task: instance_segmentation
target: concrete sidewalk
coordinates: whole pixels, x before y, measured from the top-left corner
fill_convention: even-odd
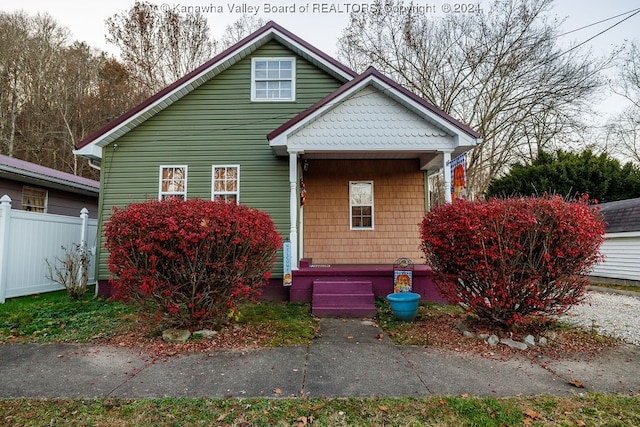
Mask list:
[[[235,397],[345,397],[461,395],[504,397],[541,394],[564,395],[593,391],[631,394],[640,392],[640,347],[627,345],[608,350],[591,360],[572,359],[556,360],[541,359],[534,361],[521,357],[499,360],[437,349],[394,345],[386,337],[378,338],[382,331],[368,322],[357,319],[320,319],[320,336],[310,346],[255,350],[242,352],[220,351],[210,354],[185,354],[162,360],[151,360],[134,350],[109,346],[44,344],[0,345],[0,369],[3,375],[0,391],[0,398],[86,398]],[[568,383],[576,379],[586,387],[579,389]]]

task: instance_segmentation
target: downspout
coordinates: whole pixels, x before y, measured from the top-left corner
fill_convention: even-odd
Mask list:
[[[88,159],[88,164],[90,167],[99,171],[101,171],[101,167],[93,163],[91,159]]]

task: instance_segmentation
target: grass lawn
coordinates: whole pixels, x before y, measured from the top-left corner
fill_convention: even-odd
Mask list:
[[[4,304],[0,304],[0,342],[69,342],[86,343],[104,339],[114,335],[131,324],[138,311],[135,307],[130,307],[120,303],[94,298],[93,288],[90,288],[86,294],[78,301],[69,300],[65,291],[61,291],[9,299]]]
[[[580,396],[566,397],[543,396],[527,398],[475,398],[467,396],[437,396],[419,399],[409,398],[334,399],[324,398],[272,399],[152,399],[129,400],[109,399],[88,400],[74,399],[0,399],[0,425],[15,426],[63,425],[68,426],[180,426],[202,425],[239,426],[490,426],[640,426],[640,397],[586,393]],[[120,345],[123,336],[136,344],[159,341],[158,331],[150,327],[136,308],[110,301],[92,298],[91,293],[79,301],[70,301],[64,291],[9,300],[0,307],[0,344],[28,342],[63,342],[96,343]],[[228,332],[236,341],[217,340],[231,346],[283,346],[309,343],[317,331],[317,320],[311,315],[309,304],[259,303],[244,305],[240,308],[236,326],[231,326]],[[435,330],[451,328],[447,326],[465,315],[459,310],[448,306],[430,305],[423,306],[424,314],[414,323],[398,323],[389,318],[388,309],[381,304],[378,322],[396,342],[423,345],[442,345]],[[583,334],[568,330],[567,335],[571,343],[573,333],[578,333],[576,341],[588,341]],[[587,335],[595,340],[592,345],[612,345],[609,341]],[[204,339],[196,337],[191,341],[197,346]],[[415,325],[423,325],[420,334]]]
[[[79,302],[68,299],[65,291],[49,293],[10,299],[0,306],[0,342],[42,342],[109,343],[133,345],[140,344],[152,351],[153,343],[161,341],[162,326],[146,316],[136,307],[100,298],[96,299],[90,290]],[[308,344],[315,335],[318,321],[312,317],[309,304],[283,303],[250,303],[240,305],[234,324],[221,331],[216,343],[222,347],[233,348],[246,346],[273,347]],[[212,348],[204,339],[195,335],[182,350]]]
[[[588,394],[582,397],[561,398],[546,396],[527,398],[510,398],[506,399],[459,397],[400,398],[340,399],[315,398],[311,399],[219,399],[63,400],[50,399],[44,400],[8,399],[0,400],[0,424],[10,426],[196,426],[337,426],[466,426],[473,427],[540,426],[640,426],[640,397]]]

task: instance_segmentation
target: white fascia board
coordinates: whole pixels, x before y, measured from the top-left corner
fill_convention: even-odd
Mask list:
[[[344,100],[350,97],[370,84],[381,92],[395,100],[424,119],[431,122],[435,125],[456,138],[456,147],[472,147],[476,145],[479,140],[474,138],[437,114],[398,92],[395,88],[384,83],[375,78],[375,76],[370,76],[343,93],[308,116],[271,141],[270,145],[274,148],[280,145],[286,145],[286,136],[294,134],[301,128],[323,115]]]
[[[102,147],[98,146],[97,144],[91,143],[77,150],[73,150],[74,155],[97,161],[101,161],[102,157]]]

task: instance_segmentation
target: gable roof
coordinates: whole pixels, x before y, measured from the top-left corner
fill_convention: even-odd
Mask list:
[[[473,138],[480,138],[480,134],[463,124],[444,112],[391,79],[382,74],[373,67],[369,67],[367,70],[352,80],[299,114],[268,134],[267,138],[271,140],[275,139],[279,136],[322,109],[330,108],[332,104],[339,102],[354,92],[354,88],[358,88],[370,84],[377,82],[381,89],[389,94],[402,101],[407,106],[414,110],[418,107],[420,107],[433,113],[441,118],[445,121],[463,131]]]
[[[366,71],[330,94],[268,134],[267,138],[276,153],[282,155],[286,153],[287,145],[287,138],[291,136],[320,117],[329,114],[355,95],[363,92],[363,88],[372,87],[376,93],[389,98],[423,119],[428,123],[456,140],[455,152],[463,152],[477,144],[480,139],[480,134],[460,122],[375,69],[374,67],[369,67]]]
[[[74,154],[98,161],[101,157],[101,148],[107,145],[128,132],[147,119],[183,97],[210,79],[246,57],[250,54],[270,41],[277,41],[313,64],[324,70],[336,78],[344,82],[351,80],[357,73],[277,24],[270,20],[266,25],[214,57],[191,72],[88,136],[78,143]]]
[[[640,231],[640,198],[629,199],[604,203],[598,205],[601,213],[603,214],[606,225],[605,229],[607,233],[614,233]]]
[[[76,193],[87,194],[97,196],[100,188],[100,183],[97,181],[67,173],[4,155],[0,155],[0,177],[6,178],[36,185],[59,189]]]

